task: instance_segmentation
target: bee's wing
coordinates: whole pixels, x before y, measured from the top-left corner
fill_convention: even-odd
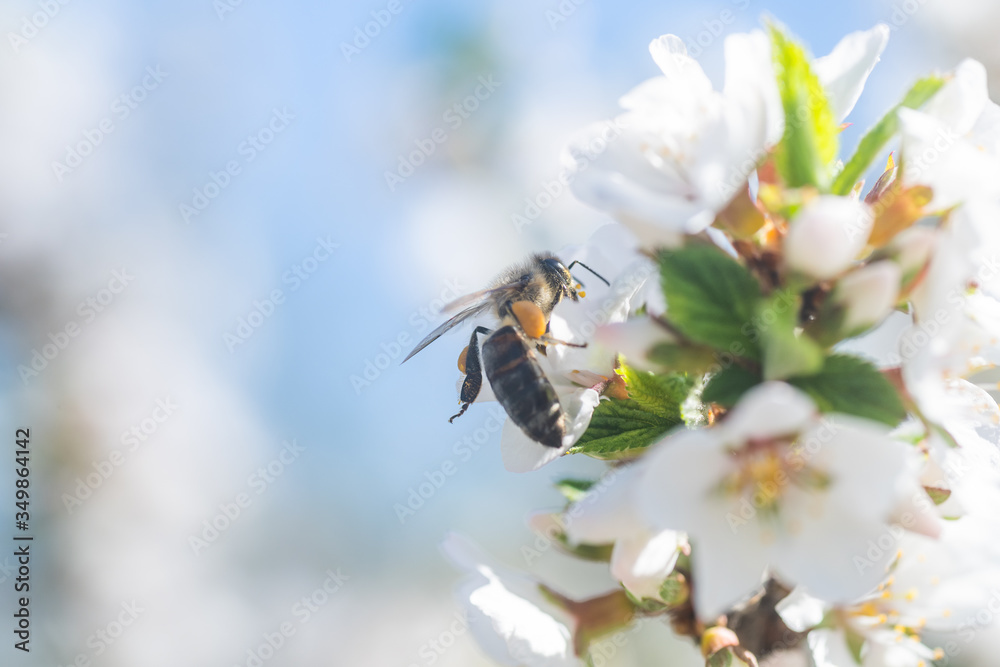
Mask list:
[[[471,317],[479,314],[489,309],[491,303],[483,301],[460,312],[445,322],[430,333],[406,356],[401,363],[403,363],[426,347],[446,332]]]
[[[486,289],[468,294],[460,297],[444,305],[441,312],[450,312],[468,305],[474,302],[483,300],[506,291],[515,291],[523,286],[528,281],[517,281],[492,288]]]

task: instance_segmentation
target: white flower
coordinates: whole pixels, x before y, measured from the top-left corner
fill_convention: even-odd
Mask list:
[[[570,615],[548,599],[534,579],[492,563],[477,546],[461,536],[450,534],[443,543],[442,548],[451,561],[470,575],[458,588],[457,595],[465,610],[470,631],[490,658],[504,665],[525,665],[529,667],[578,667],[584,663],[575,655],[573,642],[574,622]]]
[[[945,209],[975,198],[996,200],[1000,195],[1000,108],[988,98],[986,71],[980,62],[968,59],[960,63],[953,76],[921,110],[899,109],[899,116],[902,133],[902,151],[905,167],[903,179],[908,185],[918,184],[931,186],[934,198],[928,207],[932,210]]]
[[[781,135],[782,114],[766,35],[759,31],[726,37],[726,82],[722,92],[715,91],[697,61],[688,56],[682,39],[667,34],[652,42],[649,50],[663,75],[646,81],[619,100],[626,112],[611,123],[592,125],[570,144],[565,159],[575,170],[572,189],[581,200],[605,211],[632,229],[645,244],[677,245],[682,234],[701,232],[744,184],[769,145],[775,144]]]
[[[749,391],[723,422],[711,428],[671,435],[653,449],[637,496],[642,514],[652,526],[688,532],[692,547],[693,584],[697,612],[702,619],[712,618],[757,588],[768,571],[788,583],[805,585],[813,595],[829,601],[848,601],[868,592],[883,578],[892,553],[868,554],[868,545],[889,532],[888,520],[899,502],[901,490],[913,487],[906,484],[908,447],[887,437],[887,430],[881,425],[841,415],[829,415],[821,421],[810,398],[784,383],[765,383]]]
[[[784,241],[784,254],[786,263],[792,270],[819,280],[830,279],[848,268],[865,246],[874,220],[871,208],[866,204],[847,197],[823,195],[809,201],[790,223],[788,233]]]
[[[642,464],[638,463],[622,469],[612,470],[583,498],[567,510],[565,521],[567,537],[571,544],[614,544],[610,565],[611,573],[635,598],[661,600],[660,591],[663,582],[673,569],[684,539],[682,535],[672,530],[653,530],[640,518],[634,498]]]
[[[626,112],[613,120],[592,125],[569,145],[565,160],[574,171],[573,191],[582,201],[605,211],[631,228],[645,245],[678,245],[683,235],[697,233],[707,228],[738,192],[747,187],[749,178],[766,154],[782,137],[784,119],[767,37],[761,31],[727,36],[724,47],[726,66],[724,89],[716,92],[698,63],[688,55],[682,39],[667,34],[652,42],[649,50],[663,75],[646,81],[619,100]],[[849,34],[826,56],[813,63],[838,121],[851,111],[888,38],[888,27],[880,25],[868,31]]]
[[[850,334],[855,334],[871,327],[882,321],[894,308],[898,300],[902,273],[900,268],[894,261],[882,260],[865,266],[850,272],[838,281],[833,296],[834,300],[843,306],[845,311],[842,329]]]

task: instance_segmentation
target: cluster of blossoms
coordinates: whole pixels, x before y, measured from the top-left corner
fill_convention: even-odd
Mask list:
[[[541,361],[568,417],[562,448],[541,447],[508,421],[501,445],[509,470],[531,471],[566,453],[580,453],[609,462],[603,479],[562,479],[565,507],[533,516],[529,523],[571,556],[607,562],[618,587],[601,596],[577,601],[529,577],[494,563],[461,537],[448,537],[444,551],[470,575],[460,590],[472,630],[486,651],[504,665],[594,665],[588,648],[597,637],[657,617],[700,644],[707,665],[919,666],[966,660],[993,622],[1000,581],[1000,408],[971,377],[1000,360],[1000,108],[988,99],[983,65],[968,59],[950,73],[920,79],[842,162],[838,137],[889,37],[886,25],[848,35],[826,56],[814,59],[779,25],[725,39],[725,84],[718,92],[678,38],[669,34],[651,42],[650,52],[662,73],[624,95],[619,117],[586,129],[567,149],[576,196],[616,219],[586,246],[567,253],[618,277],[582,302],[560,304],[550,319],[554,339],[589,343],[586,348],[554,346]],[[870,167],[886,164],[872,185],[862,180]]]

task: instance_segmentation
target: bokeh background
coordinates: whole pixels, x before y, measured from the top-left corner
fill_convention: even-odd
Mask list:
[[[488,665],[457,618],[452,589],[459,576],[437,551],[447,530],[464,532],[511,566],[538,573],[573,595],[590,595],[611,584],[600,566],[581,564],[538,546],[523,520],[530,511],[560,503],[549,482],[558,476],[600,470],[596,461],[562,460],[532,475],[504,471],[493,408],[478,404],[452,426],[462,335],[445,337],[402,367],[401,358],[437,321],[442,302],[480,285],[528,252],[580,243],[607,220],[563,192],[526,225],[514,224],[558,172],[560,149],[578,128],[615,114],[617,97],[656,72],[645,46],[662,32],[681,35],[716,83],[722,80],[722,35],[756,27],[767,13],[782,20],[821,56],[844,34],[885,21],[893,27],[890,43],[843,135],[848,148],[920,74],[975,55],[1000,73],[1000,9],[990,0],[699,1],[521,0],[341,0],[335,3],[210,0],[163,2],[8,0],[0,8],[0,431],[6,443],[0,474],[0,663],[5,665],[202,666],[257,665],[414,667]],[[30,655],[13,650],[14,432],[31,429],[32,638]],[[696,651],[649,623],[607,664],[644,665],[667,654],[675,665],[700,665]],[[399,165],[439,130],[435,150],[410,172]],[[282,626],[295,630],[270,651]]]

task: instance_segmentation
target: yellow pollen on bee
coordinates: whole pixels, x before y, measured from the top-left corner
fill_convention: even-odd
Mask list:
[[[585,298],[586,296],[586,292],[582,290],[579,290],[577,293],[580,298]]]
[[[535,303],[528,301],[519,301],[511,304],[511,311],[526,335],[530,338],[537,339],[544,335],[546,327],[545,317],[541,310]]]
[[[458,359],[458,368],[461,373],[466,373],[466,362],[469,349],[467,345],[462,351]]]

